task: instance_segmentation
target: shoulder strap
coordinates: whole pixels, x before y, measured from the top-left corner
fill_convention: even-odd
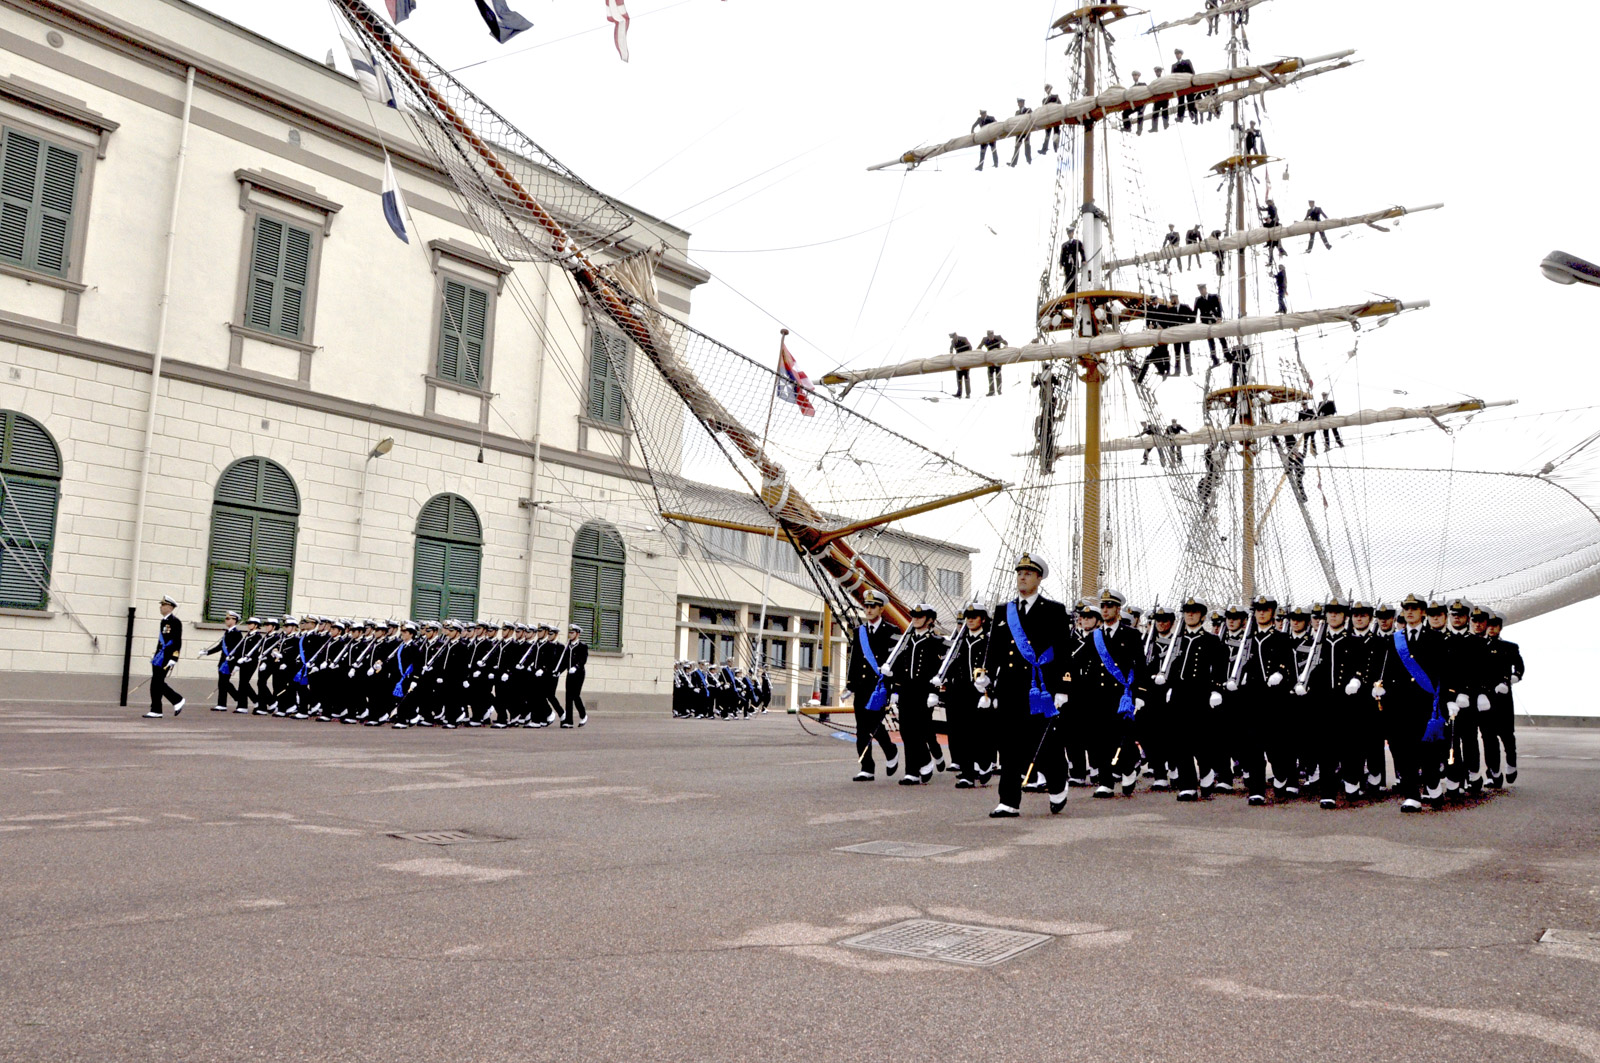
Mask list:
[[[870,643],[868,630],[866,624],[860,624],[857,629],[859,646],[868,665],[875,676],[881,677],[881,669]]]

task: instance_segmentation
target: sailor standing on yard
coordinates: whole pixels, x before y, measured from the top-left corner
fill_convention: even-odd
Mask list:
[[[159,608],[161,619],[159,623],[157,649],[152,657],[151,708],[144,718],[163,718],[163,698],[172,702],[174,718],[185,708],[185,700],[167,684],[167,678],[181,655],[183,631],[182,621],[175,615],[177,604],[171,597],[162,597]]]
[[[991,154],[995,167],[999,167],[997,146],[992,141],[986,144],[980,144],[980,159],[976,170],[980,172],[984,169],[985,151]],[[980,129],[997,121],[995,117],[989,114],[986,110],[980,109],[979,115],[972,125],[969,132],[976,134]]]
[[[1016,167],[1020,153],[1025,152],[1027,161],[1031,166],[1032,157],[1031,138],[1031,122],[1017,135],[1012,158],[1008,164],[1011,167]],[[1017,109],[1014,116],[1020,116],[1031,115],[1032,109],[1027,107],[1023,98],[1017,98]]]

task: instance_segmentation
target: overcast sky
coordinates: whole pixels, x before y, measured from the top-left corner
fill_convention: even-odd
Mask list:
[[[591,184],[692,231],[691,256],[718,278],[694,293],[694,325],[755,357],[774,348],[779,325],[793,329],[792,351],[813,377],[842,363],[862,367],[942,351],[953,328],[976,339],[988,327],[1024,343],[1047,256],[1053,165],[974,173],[970,152],[906,173],[865,171],[908,147],[965,133],[980,106],[1007,116],[1019,95],[1037,105],[1045,82],[1065,86],[1064,41],[1045,42],[1045,30],[1066,1],[875,3],[817,0],[801,5],[741,0],[632,0],[631,64],[616,58],[601,0],[510,0],[536,27],[503,47],[488,37],[469,0],[422,0],[405,33]],[[1472,16],[1473,5],[1377,0],[1270,0],[1256,9],[1249,28],[1254,61],[1356,48],[1360,65],[1266,97],[1268,151],[1286,161],[1269,172],[1285,217],[1298,217],[1312,197],[1333,215],[1444,201],[1447,209],[1405,220],[1394,233],[1336,236],[1334,253],[1288,257],[1293,307],[1334,306],[1380,293],[1434,304],[1363,341],[1359,366],[1332,374],[1342,409],[1478,397],[1519,399],[1519,415],[1593,405],[1592,341],[1574,338],[1574,326],[1600,311],[1600,290],[1557,287],[1539,276],[1538,259],[1556,247],[1600,260],[1600,221],[1587,187],[1595,154],[1588,72],[1600,30],[1600,4],[1558,0],[1493,19]],[[870,399],[874,411],[975,465],[1018,448],[1009,426],[1025,406],[1020,369],[1006,404],[926,402],[950,381],[926,377]],[[1221,196],[1205,170],[1228,152],[1225,122],[1139,141],[1149,225],[1221,227]],[[345,65],[326,0],[203,0],[203,6],[319,60],[332,47]],[[1200,71],[1226,66],[1220,43],[1197,26],[1143,36],[1150,18],[1117,26],[1119,68],[1151,74],[1182,46]],[[1600,611],[1593,602],[1518,628],[1523,643],[1538,642],[1526,695],[1566,698],[1573,684],[1544,685]],[[1476,439],[1517,466],[1600,427],[1589,410],[1557,419],[1513,421]],[[1156,20],[1187,16],[1199,3],[1152,2]],[[1161,396],[1177,412],[1195,404],[1176,381]],[[950,535],[976,540],[988,525],[972,518]],[[1574,699],[1564,711],[1600,714]]]

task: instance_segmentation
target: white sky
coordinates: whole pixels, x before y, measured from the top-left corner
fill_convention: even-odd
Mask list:
[[[694,294],[697,328],[755,356],[775,348],[779,325],[792,329],[791,351],[814,378],[838,364],[865,366],[943,350],[953,328],[976,340],[987,327],[1025,343],[1047,245],[1053,165],[973,173],[969,152],[905,175],[864,169],[912,146],[964,133],[980,106],[1004,117],[1020,94],[1035,106],[1047,80],[1065,89],[1064,41],[1044,42],[1049,21],[1072,7],[1066,0],[895,3],[813,0],[803,5],[739,0],[633,0],[632,63],[617,60],[601,0],[510,0],[536,27],[504,47],[490,39],[469,0],[423,0],[403,31],[449,69],[463,81],[594,186],[692,231],[691,257],[718,276]],[[1443,200],[1447,209],[1403,221],[1395,233],[1336,238],[1333,254],[1290,255],[1291,306],[1332,306],[1380,294],[1434,302],[1364,342],[1359,377],[1334,378],[1341,409],[1450,400],[1464,395],[1521,400],[1523,412],[1592,405],[1596,372],[1571,326],[1600,312],[1600,290],[1555,287],[1536,268],[1552,247],[1600,260],[1600,219],[1585,183],[1596,162],[1588,73],[1600,27],[1600,3],[1560,0],[1517,10],[1431,0],[1271,0],[1252,12],[1253,59],[1357,49],[1360,65],[1266,97],[1268,150],[1289,162],[1289,182],[1273,169],[1274,191],[1287,220],[1314,198],[1333,215]],[[877,412],[988,472],[984,458],[1019,449],[1008,424],[1026,400],[1019,369],[1006,405],[915,401],[950,384],[942,376],[897,386]],[[1140,141],[1147,191],[1162,222],[1220,228],[1221,195],[1202,174],[1227,152],[1226,122]],[[1577,631],[1600,623],[1600,606],[1590,603],[1517,627],[1533,675],[1520,692],[1544,711],[1599,715],[1559,663],[1576,660]],[[331,47],[346,66],[326,0],[201,0],[202,6],[320,60]],[[1199,71],[1226,66],[1220,42],[1198,25],[1144,37],[1150,19],[1130,19],[1116,28],[1120,69],[1145,72],[1183,46]],[[1493,443],[1536,455],[1542,426],[1525,423]],[[1154,2],[1156,20],[1183,17],[1202,5],[1187,0]],[[1592,413],[1555,422],[1573,440],[1600,425]],[[1179,414],[1194,407],[1173,382],[1161,396]],[[988,525],[970,521],[951,537],[978,544]]]

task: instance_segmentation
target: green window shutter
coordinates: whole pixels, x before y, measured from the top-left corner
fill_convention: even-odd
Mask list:
[[[452,494],[443,494],[430,499],[419,512],[414,564],[412,617],[419,620],[475,619],[478,607],[482,552],[481,526],[474,510],[464,497]]]
[[[81,162],[79,153],[8,129],[4,131],[4,146],[0,153],[0,259],[23,267],[60,275],[67,273],[76,191]]]
[[[625,408],[623,385],[626,374],[629,346],[624,336],[595,325],[591,330],[591,340],[588,415],[593,419],[619,425],[623,423]]]
[[[573,622],[582,625],[592,648],[603,651],[620,651],[622,646],[622,613],[624,605],[626,551],[621,539],[614,529],[600,524],[588,524],[579,529],[574,541],[574,558],[572,570],[570,612]]]
[[[310,261],[313,245],[312,232],[260,214],[257,218],[247,295],[245,318],[249,327],[294,338],[301,338],[304,328],[304,305],[310,278]]]
[[[0,606],[43,610],[49,603],[49,589],[62,468],[59,450],[42,424],[18,412],[0,410]]]
[[[298,492],[286,470],[265,458],[251,457],[232,464],[219,479],[213,505],[204,614],[207,620],[219,620],[229,608],[244,614],[282,614],[290,609],[299,506]]]
[[[438,376],[473,387],[483,387],[483,362],[486,343],[489,293],[446,277],[444,281],[444,305],[442,311]]]

